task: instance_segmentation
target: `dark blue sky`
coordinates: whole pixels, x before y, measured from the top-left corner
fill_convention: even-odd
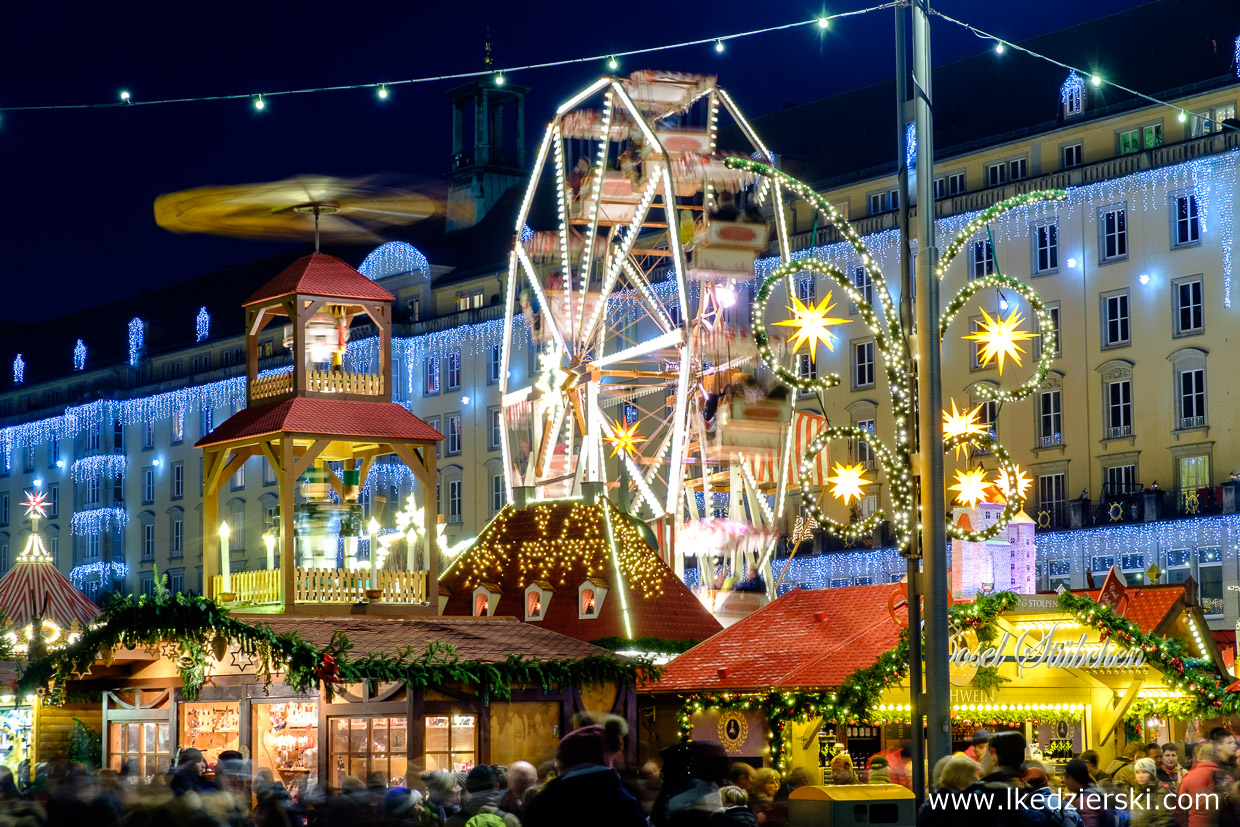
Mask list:
[[[271,98],[266,112],[257,113],[244,101],[1,114],[0,128],[0,277],[8,293],[0,318],[40,318],[288,250],[285,244],[169,234],[153,224],[152,202],[158,194],[196,186],[276,180],[302,172],[346,176],[386,171],[438,176],[448,169],[450,127],[444,82],[395,87],[385,103],[366,90]],[[191,6],[164,2],[102,4],[48,0],[12,6],[0,34],[0,106],[113,101],[123,87],[139,99],[256,92],[433,75],[480,69],[486,27],[490,27],[499,66],[583,56],[732,33],[812,17],[824,7],[801,2],[629,3],[368,2],[218,3]],[[826,36],[809,27],[733,41],[721,56],[705,45],[624,60],[621,70],[660,68],[717,74],[745,112],[754,116],[886,79],[893,71],[892,11],[840,20]],[[1027,5],[980,0],[943,0],[942,10],[1016,41],[1137,5],[1131,0],[1041,0],[1034,14]],[[511,74],[514,81],[530,87],[527,132],[535,144],[557,103],[606,69],[599,63]],[[939,21],[933,30],[935,64],[974,54],[983,47],[976,38]],[[867,5],[858,1],[828,7],[838,12]],[[1004,60],[1031,60],[1009,53]]]

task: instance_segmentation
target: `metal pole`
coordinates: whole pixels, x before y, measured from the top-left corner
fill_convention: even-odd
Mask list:
[[[917,212],[919,247],[916,276],[918,284],[917,296],[919,380],[918,399],[921,471],[921,515],[925,619],[924,623],[925,709],[927,724],[927,758],[931,764],[951,752],[947,611],[948,590],[941,416],[942,403],[939,324],[940,315],[934,228],[933,157],[933,127],[929,16],[929,0],[913,0],[913,68],[917,146]]]
[[[899,200],[897,222],[900,235],[900,301],[899,308],[901,328],[910,334],[913,328],[912,311],[912,270],[909,255],[909,188],[906,146],[907,38],[905,8],[897,4],[895,8],[896,82],[895,86],[897,173]],[[917,535],[914,531],[907,561],[908,622],[910,631],[909,675],[912,734],[910,747],[912,788],[920,806],[925,792],[925,746],[921,724],[922,718],[921,687],[922,683],[921,638],[917,631],[921,625],[919,552]],[[909,393],[915,393],[916,364],[908,365]]]

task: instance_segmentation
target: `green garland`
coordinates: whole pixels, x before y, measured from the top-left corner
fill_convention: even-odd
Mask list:
[[[1208,716],[1215,717],[1240,711],[1240,693],[1228,691],[1210,661],[1191,657],[1181,641],[1142,632],[1137,623],[1121,616],[1112,609],[1084,595],[1064,591],[1059,597],[1060,609],[1072,613],[1082,624],[1100,629],[1106,637],[1112,637],[1125,647],[1141,649],[1146,661],[1162,672],[1169,687],[1185,692],[1188,696],[1175,706],[1182,717]]]
[[[787,729],[793,723],[803,723],[818,716],[831,723],[865,723],[873,720],[880,714],[876,708],[883,691],[907,677],[910,647],[909,630],[904,628],[896,646],[880,655],[875,664],[855,670],[834,691],[784,692],[773,691],[751,694],[721,693],[699,693],[685,697],[677,716],[682,741],[691,739],[693,714],[709,708],[744,710],[760,709],[769,720],[772,734],[768,748],[772,764],[783,773],[788,767]],[[1018,597],[1008,591],[978,597],[973,603],[952,605],[949,609],[949,619],[955,624],[975,631],[980,640],[993,640],[995,633],[991,626],[996,617],[1017,605]]]
[[[109,664],[117,648],[155,650],[178,664],[186,700],[194,700],[205,681],[205,669],[210,657],[221,660],[232,647],[254,663],[256,673],[269,687],[276,672],[295,692],[315,692],[322,685],[329,699],[336,684],[402,682],[414,688],[458,683],[472,687],[485,702],[493,698],[508,699],[512,686],[535,686],[545,689],[611,681],[643,683],[657,679],[662,670],[645,661],[630,661],[604,655],[575,659],[535,660],[516,653],[499,662],[461,659],[452,646],[433,641],[423,652],[409,648],[395,656],[371,655],[349,658],[351,643],[339,632],[321,649],[294,633],[284,634],[237,619],[211,600],[170,592],[159,582],[153,595],[137,598],[115,595],[92,625],[72,644],[31,658],[20,672],[19,687],[23,693],[49,688],[54,698],[65,699],[65,682],[84,676],[100,657]]]

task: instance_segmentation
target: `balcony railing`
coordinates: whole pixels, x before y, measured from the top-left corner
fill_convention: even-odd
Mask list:
[[[357,603],[366,601],[388,603],[427,603],[427,571],[378,571],[372,588],[369,569],[350,570],[340,569],[307,569],[298,567],[294,576],[294,600],[298,603]],[[225,593],[223,574],[213,577],[213,593],[218,597],[227,593],[233,596],[224,603],[231,606],[253,606],[279,603],[280,569],[255,570],[230,574],[230,591]]]
[[[1061,445],[1063,442],[1062,433],[1055,433],[1052,435],[1040,437],[1040,447],[1049,447]]]
[[[225,591],[223,575],[215,575],[213,581],[213,594],[223,602],[222,594],[231,593],[234,597],[226,603],[234,606],[271,604],[279,602],[280,573],[278,569],[266,569],[262,570],[230,573],[229,593]]]
[[[383,375],[371,373],[358,373],[339,371],[312,370],[306,372],[306,391],[325,393],[342,393],[375,396],[382,395],[385,384]],[[258,377],[254,382],[251,397],[255,400],[278,396],[292,392],[294,385],[294,372],[287,372]]]
[[[1228,482],[1222,485],[1167,491],[1155,487],[1146,488],[1136,481],[1129,483],[1109,483],[1104,485],[1100,496],[1096,498],[1084,496],[1051,508],[1047,515],[1040,512],[1048,509],[1041,507],[1035,519],[1040,530],[1070,529],[1121,524],[1150,522],[1231,512],[1240,496],[1232,496],[1232,491],[1240,495],[1240,485]]]
[[[1110,439],[1123,438],[1132,436],[1132,425],[1123,425],[1119,426],[1115,426],[1106,428],[1107,438]]]
[[[1194,416],[1192,417],[1181,417],[1179,420],[1179,430],[1183,430],[1201,428],[1205,426],[1206,422],[1205,416]]]

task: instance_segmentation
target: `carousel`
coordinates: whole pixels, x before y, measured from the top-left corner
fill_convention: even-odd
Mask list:
[[[697,556],[703,600],[718,615],[753,610],[773,596],[770,563],[780,533],[791,452],[801,453],[826,420],[796,413],[791,396],[765,393],[755,344],[738,297],[752,282],[755,261],[771,244],[767,215],[773,212],[780,254],[789,256],[781,184],[725,164],[730,157],[774,158],[715,77],[642,70],[627,77],[602,77],[560,106],[543,139],[520,214],[506,287],[508,304],[520,313],[507,319],[500,377],[505,427],[502,442],[510,499],[544,500],[580,497],[583,484],[602,483],[621,510],[654,525],[663,558],[683,577],[686,556]],[[513,326],[523,323],[538,356],[533,364],[512,358]],[[556,223],[523,235],[533,204],[554,201]],[[743,152],[725,151],[719,144],[720,119],[734,122],[743,138]],[[763,585],[743,596],[723,585],[748,581]]]

